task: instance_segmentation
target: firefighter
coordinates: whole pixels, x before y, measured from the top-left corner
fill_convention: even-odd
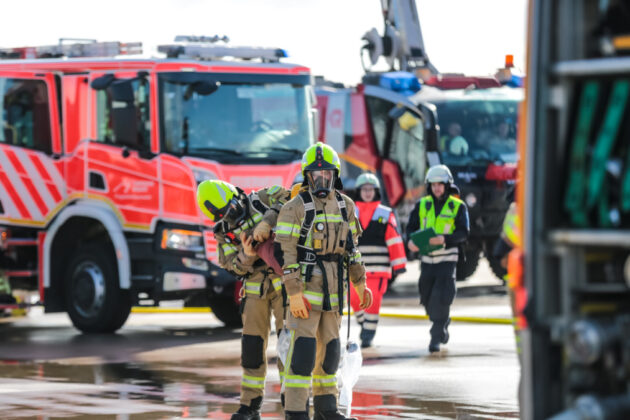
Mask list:
[[[521,247],[520,226],[520,219],[518,214],[516,202],[512,202],[505,217],[501,234],[494,247],[493,256],[501,261],[501,266],[507,270],[510,255],[513,259],[515,254],[517,255]],[[518,310],[524,306],[524,298],[522,285],[519,284],[519,276],[508,273],[503,277],[507,284],[514,324],[517,353],[520,362],[521,354],[520,331],[524,326],[522,317],[519,317],[520,311]]]
[[[307,149],[302,158],[302,172],[306,189],[281,208],[276,229],[276,250],[283,267],[283,280],[289,299],[289,309],[286,326],[290,332],[291,340],[285,371],[286,419],[297,420],[310,419],[305,409],[309,396],[309,388],[312,382],[314,414],[314,420],[346,419],[337,409],[338,391],[336,377],[341,351],[339,338],[344,298],[344,279],[349,278],[358,292],[361,309],[367,309],[371,305],[372,295],[365,283],[365,269],[355,245],[361,229],[356,219],[352,200],[338,191],[341,187],[339,159],[336,152],[329,146],[319,142]]]
[[[421,272],[419,280],[420,303],[425,307],[432,324],[430,332],[431,338],[429,346],[429,353],[440,352],[440,344],[446,344],[450,338],[448,331],[450,308],[456,293],[456,269],[459,253],[459,245],[464,243],[469,233],[469,223],[467,207],[463,201],[456,197],[458,191],[450,171],[446,165],[434,165],[427,171],[426,179],[428,194],[419,201],[411,212],[407,228],[407,236],[417,230],[432,228],[437,234],[429,240],[429,244],[442,247],[421,257]],[[419,248],[410,239],[407,246],[411,251],[418,252]]]
[[[266,352],[270,330],[271,312],[274,316],[276,333],[280,332],[283,326],[284,318],[285,295],[280,278],[256,253],[254,241],[262,243],[269,238],[278,216],[280,207],[288,200],[289,192],[282,187],[274,186],[247,195],[241,190],[226,182],[217,180],[207,180],[200,184],[197,191],[197,201],[203,213],[216,223],[214,230],[219,256],[219,265],[244,280],[241,305],[243,325],[241,363],[243,370],[241,389],[240,407],[236,413],[232,415],[231,420],[259,420],[267,367]],[[278,357],[278,366],[282,381],[283,367]]]
[[[359,241],[359,250],[367,272],[367,287],[373,292],[373,303],[365,312],[359,308],[359,296],[351,289],[351,304],[357,320],[361,326],[360,340],[362,348],[370,347],[376,332],[382,298],[387,289],[389,280],[394,277],[406,271],[406,260],[404,244],[397,226],[396,218],[391,208],[382,205],[380,199],[380,184],[378,179],[374,174],[364,173],[358,177],[355,185],[356,189],[356,212],[363,231]]]

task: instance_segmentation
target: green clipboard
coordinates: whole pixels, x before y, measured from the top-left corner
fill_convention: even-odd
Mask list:
[[[410,234],[410,238],[412,241],[419,249],[420,254],[426,255],[433,251],[443,248],[443,245],[433,245],[429,244],[430,238],[437,236],[433,228],[429,228],[422,230],[418,230]]]

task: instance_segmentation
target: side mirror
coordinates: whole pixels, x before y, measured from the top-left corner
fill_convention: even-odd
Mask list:
[[[111,83],[115,80],[115,76],[112,74],[107,74],[92,80],[91,85],[92,88],[96,90],[103,90],[110,86]]]
[[[111,83],[109,87],[112,96],[112,100],[116,102],[124,102],[128,104],[133,104],[135,99],[132,85],[130,80],[124,79],[122,80],[117,80]]]
[[[113,101],[111,113],[115,142],[118,144],[128,146],[136,150],[139,146],[137,123],[137,113],[135,105],[135,98],[131,79],[113,81],[108,88]]]
[[[200,95],[205,96],[209,95],[217,91],[219,87],[219,84],[215,82],[202,81],[198,81],[188,85],[186,89],[183,98],[188,101],[192,96],[193,93],[196,93]]]

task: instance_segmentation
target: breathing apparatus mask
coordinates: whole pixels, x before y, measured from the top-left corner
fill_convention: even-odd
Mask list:
[[[323,198],[327,197],[334,187],[336,175],[334,170],[330,169],[325,169],[323,170],[314,170],[306,171],[306,177],[309,188],[314,195],[319,198]]]

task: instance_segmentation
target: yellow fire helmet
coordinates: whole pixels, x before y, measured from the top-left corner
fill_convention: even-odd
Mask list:
[[[338,177],[340,173],[340,161],[337,152],[330,146],[321,142],[317,142],[317,143],[309,147],[304,154],[301,163],[302,174],[306,179],[305,171],[323,170],[335,170]]]
[[[227,214],[232,200],[239,195],[238,190],[232,184],[219,180],[207,180],[200,183],[197,189],[197,201],[200,208],[204,214],[214,222],[221,220]]]

